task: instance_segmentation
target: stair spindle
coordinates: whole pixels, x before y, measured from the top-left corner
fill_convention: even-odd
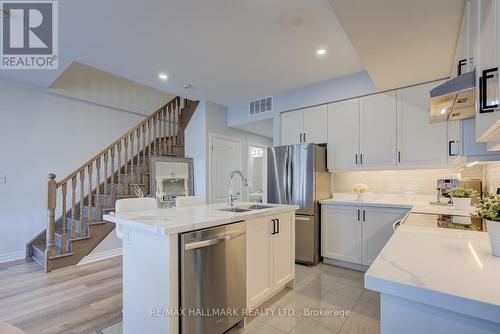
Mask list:
[[[62,223],[61,234],[61,254],[65,254],[67,251],[67,220],[66,207],[67,187],[67,183],[63,183],[61,187],[62,193],[62,218],[61,225]]]
[[[121,142],[120,141],[117,145],[117,155],[118,173],[118,183],[120,187],[121,185],[121,160],[122,152],[121,154],[122,148]]]
[[[151,155],[151,144],[152,146],[151,138],[152,134],[151,129],[152,123],[150,119],[147,123],[148,127],[148,157],[152,156]]]
[[[88,175],[88,197],[87,201],[88,205],[87,224],[92,223],[93,219],[92,214],[92,189],[93,185],[92,178],[93,168],[93,164],[90,164],[87,171]]]
[[[146,146],[147,148],[146,139],[146,124],[143,124],[142,129],[142,135],[143,139],[142,142],[143,146],[142,153],[142,160],[144,166],[146,163]]]
[[[111,150],[111,184],[116,184],[115,171],[115,147],[112,147]]]
[[[168,108],[169,110],[169,142],[168,144],[169,152],[167,153],[172,154],[173,148],[172,149],[173,141],[173,128],[172,115],[173,109],[172,104],[169,104]]]
[[[76,175],[72,177],[72,203],[71,216],[72,222],[70,232],[70,238],[75,238],[75,230],[76,210],[76,191],[77,181],[77,177]]]
[[[140,168],[140,133],[141,127],[138,127],[137,130],[136,134],[137,142],[137,146],[136,163],[136,169],[138,177],[139,177],[140,173],[139,166]]]
[[[85,173],[85,169],[82,169],[80,172],[80,214],[79,221],[80,219],[80,224],[79,237],[83,236],[84,220],[84,187]]]
[[[128,171],[128,137],[127,137],[125,138],[124,139],[124,165],[125,183],[125,184],[128,189],[129,183],[129,176],[130,178]],[[121,164],[120,165],[121,167]],[[128,191],[127,192],[128,194]]]
[[[155,117],[152,118],[153,126],[153,155],[157,155],[157,122],[158,124],[157,119],[158,119],[156,115]]]
[[[100,171],[101,163],[101,159],[100,157],[96,159],[96,198],[95,200],[96,204],[97,212],[100,212],[101,210],[101,202],[100,198],[101,192],[100,194],[101,178],[101,169]]]
[[[158,119],[159,117],[159,155],[163,155],[163,117],[162,118],[163,113],[163,109],[162,109],[159,114]]]
[[[49,178],[48,185],[48,196],[47,215],[48,219],[46,231],[46,240],[45,259],[47,264],[49,258],[56,255],[55,246],[55,216],[56,200],[56,196],[57,184],[55,180],[55,174],[49,174],[48,177]],[[48,269],[46,265],[46,270]]]
[[[131,177],[133,176],[131,175],[136,175],[136,173],[134,173],[134,156],[135,158],[134,151],[135,147],[134,143],[135,141],[134,136],[135,132],[132,132],[130,135],[129,139],[130,141],[130,155],[131,153],[130,162],[130,168],[129,166]],[[127,163],[128,165],[128,162]]]
[[[108,158],[108,153],[107,151],[104,155],[104,186],[103,197],[105,202],[107,197],[108,181],[108,162],[109,156]]]

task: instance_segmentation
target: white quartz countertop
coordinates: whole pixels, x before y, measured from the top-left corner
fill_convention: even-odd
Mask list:
[[[402,223],[365,274],[365,287],[369,289],[465,314],[482,319],[500,323],[500,258],[492,256],[487,233],[483,232],[444,229],[423,224],[412,225]]]
[[[430,202],[435,200],[435,196],[407,194],[390,194],[366,193],[364,199],[360,201],[356,200],[356,194],[352,193],[334,193],[331,199],[320,200],[320,204],[325,205],[331,204],[344,205],[367,206],[389,207],[408,208],[411,212],[426,213],[445,214],[465,216],[469,216],[474,209],[472,206],[469,211],[456,210],[451,206],[431,205]]]
[[[129,212],[130,213],[112,213],[104,215],[103,219],[117,224],[164,235],[171,234],[180,233],[246,220],[276,214],[283,213],[296,210],[296,206],[290,205],[281,205],[262,203],[243,203],[235,203],[235,207],[247,207],[251,205],[263,205],[270,206],[270,208],[241,212],[231,212],[218,210],[227,207],[227,204],[215,204],[166,209],[160,208],[153,210]]]

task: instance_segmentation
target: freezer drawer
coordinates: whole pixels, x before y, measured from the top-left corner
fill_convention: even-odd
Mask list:
[[[319,242],[319,215],[312,216],[296,215],[295,219],[296,239],[296,247],[295,252],[296,262],[309,265],[316,265],[319,261],[320,246]]]

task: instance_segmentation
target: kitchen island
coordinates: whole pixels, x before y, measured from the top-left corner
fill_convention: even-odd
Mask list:
[[[175,334],[179,333],[179,317],[182,313],[179,296],[180,286],[180,236],[184,233],[236,223],[243,223],[246,229],[246,255],[245,262],[246,287],[243,287],[246,300],[245,305],[247,310],[254,308],[285,287],[293,287],[295,275],[294,271],[295,247],[295,206],[285,205],[263,204],[252,210],[245,210],[256,203],[236,203],[233,211],[224,204],[215,204],[180,208],[162,209],[105,215],[104,219],[117,224],[117,230],[123,241],[123,334],[145,333],[152,334],[168,333]]]
[[[436,226],[435,215],[415,214],[410,213],[388,242],[365,274],[365,287],[381,293],[381,334],[398,333],[418,334],[451,333],[464,333],[484,334],[500,333],[500,258],[492,256],[487,233],[483,232],[442,228]]]

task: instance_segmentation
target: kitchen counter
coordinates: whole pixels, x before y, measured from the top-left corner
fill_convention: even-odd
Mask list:
[[[269,208],[242,212],[221,211],[220,209],[227,208],[227,204],[217,204],[110,214],[104,216],[104,220],[117,223],[117,233],[123,242],[123,334],[145,333],[156,334],[164,333],[179,334],[179,308],[181,303],[179,299],[181,289],[180,276],[180,262],[181,248],[180,233],[188,232],[242,221],[246,231],[246,246],[253,251],[245,250],[246,276],[246,301],[248,309],[254,307],[254,303],[266,301],[270,296],[286,286],[293,286],[295,277],[294,266],[295,254],[295,206],[253,203],[235,203],[235,208],[248,207],[255,204],[269,206]],[[280,261],[275,264],[272,260],[269,266],[262,269],[273,270],[274,277],[261,274],[262,258],[274,259],[274,253],[279,254]],[[273,281],[261,284],[259,278],[273,277]],[[271,234],[271,225],[278,221],[278,231]],[[256,291],[261,286],[266,288],[265,292]],[[275,246],[266,248],[272,242]]]
[[[295,210],[296,206],[291,205],[261,204],[271,208],[255,210],[244,212],[235,212],[221,211],[220,209],[229,207],[227,204],[211,204],[196,206],[164,209],[160,208],[155,210],[140,211],[125,213],[113,213],[103,216],[104,220],[112,222],[121,225],[157,234],[164,235],[182,233],[199,229],[207,228],[253,218]],[[235,207],[247,207],[258,203],[235,203]]]
[[[381,293],[381,306],[383,311],[381,318],[382,333],[500,333],[500,289],[497,285],[500,281],[500,258],[492,256],[487,233],[481,232],[438,228],[434,222],[414,224],[402,223],[365,274],[365,287]],[[436,217],[429,215],[429,221]]]
[[[364,199],[360,201],[356,200],[356,194],[350,193],[334,193],[331,199],[320,200],[320,204],[324,205],[333,204],[345,205],[366,206],[392,207],[403,208],[408,208],[410,212],[427,213],[444,214],[464,216],[469,216],[471,212],[473,212],[475,208],[471,206],[469,211],[455,210],[452,206],[433,205],[429,203],[436,200],[434,196],[407,194],[386,194],[366,193]]]

